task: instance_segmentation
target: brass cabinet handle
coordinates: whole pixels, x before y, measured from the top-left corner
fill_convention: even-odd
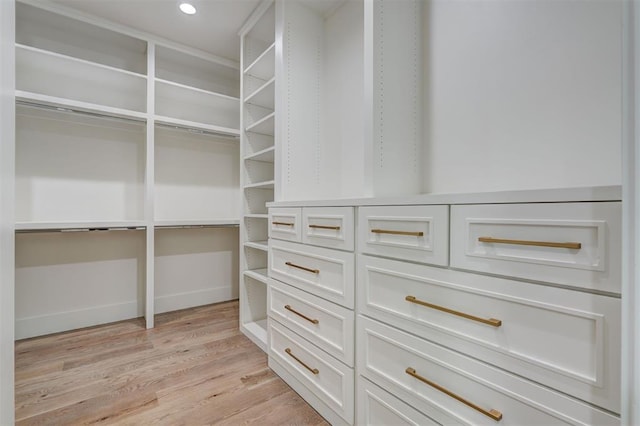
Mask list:
[[[371,233],[384,234],[400,235],[413,236],[420,237],[424,236],[424,232],[420,231],[399,231],[393,230],[375,229],[371,229]]]
[[[311,273],[318,274],[319,274],[320,271],[317,269],[313,269],[298,265],[294,264],[290,262],[285,262],[285,265],[303,270]]]
[[[556,248],[581,249],[581,243],[571,242],[556,242],[534,241],[521,240],[501,239],[489,237],[479,237],[478,240],[480,242],[500,244],[524,245],[531,246],[549,247]]]
[[[405,297],[406,301],[430,308],[444,312],[489,325],[496,327],[500,327],[502,325],[502,321],[498,319],[491,318],[487,319],[478,317],[458,311],[453,310],[448,308],[437,305],[432,304],[418,299],[414,296],[409,295]]]
[[[341,228],[340,226],[336,226],[320,225],[311,224],[310,223],[309,228],[323,229],[334,230],[340,230]]]
[[[272,221],[272,224],[275,225],[287,226],[294,227],[295,225],[294,223],[284,222],[276,221]]]
[[[314,324],[318,324],[319,322],[319,320],[317,319],[313,319],[295,310],[289,305],[285,305],[284,308],[310,322]]]
[[[319,374],[319,370],[318,369],[309,367],[309,366],[293,354],[290,348],[286,348],[285,351],[286,353],[303,366],[308,370],[315,375]]]
[[[417,374],[416,370],[409,366],[405,371],[406,373],[420,381],[455,399],[485,415],[496,421],[500,421],[502,418],[502,413],[499,411],[494,409],[486,410],[439,385]]]

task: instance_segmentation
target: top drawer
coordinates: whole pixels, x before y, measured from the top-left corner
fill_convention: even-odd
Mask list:
[[[269,224],[268,233],[268,237],[278,239],[298,242],[302,242],[301,233],[301,208],[270,208],[268,216]]]
[[[339,249],[350,251],[354,251],[354,215],[352,207],[326,207],[308,208],[306,207],[302,209],[303,222],[302,233],[302,239],[303,243],[313,245]]]
[[[359,250],[364,253],[444,266],[448,266],[449,246],[448,241],[449,213],[448,206],[442,205],[433,205],[429,206],[396,206],[360,207],[358,215],[358,228]]]
[[[520,204],[492,205],[469,205],[451,206],[451,263],[452,267],[602,291],[620,294],[621,244],[621,202],[603,202],[597,203]]]

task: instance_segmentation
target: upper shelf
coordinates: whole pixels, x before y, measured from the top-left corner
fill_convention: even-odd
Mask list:
[[[274,159],[275,147],[271,146],[267,148],[246,156],[245,155],[244,160],[258,161],[270,163],[274,163]]]
[[[249,75],[267,81],[274,77],[275,63],[275,43],[273,43],[254,61],[246,67],[244,74]]]
[[[122,230],[146,228],[145,221],[64,221],[66,222],[16,222],[15,226],[15,230],[19,232],[56,231],[91,231]]]
[[[255,133],[262,134],[270,136],[274,136],[274,125],[275,113],[271,113],[266,116],[252,124],[246,127],[245,131]]]
[[[261,86],[248,96],[246,97],[244,102],[248,104],[261,106],[262,107],[273,110],[274,108],[275,82],[275,78],[272,78]]]

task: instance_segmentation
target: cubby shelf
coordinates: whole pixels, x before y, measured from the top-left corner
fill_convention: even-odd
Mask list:
[[[244,74],[253,76],[266,81],[270,79],[274,76],[275,62],[275,43],[273,43],[254,61],[245,69]]]
[[[269,147],[244,157],[244,160],[267,162],[268,163],[274,163],[275,146]]]
[[[246,127],[244,131],[248,132],[272,136],[274,135],[274,128],[275,112],[269,114],[252,124]]]
[[[264,240],[266,241],[249,241],[244,243],[244,246],[247,247],[267,252],[268,248],[268,241]]]
[[[271,180],[269,181],[259,182],[251,184],[248,184],[243,187],[246,189],[274,189],[274,182],[275,181]]]
[[[275,94],[274,90],[275,86],[275,77],[274,77],[262,85],[251,94],[245,98],[244,103],[251,105],[256,105],[265,108],[270,109],[274,109]]]
[[[246,270],[244,271],[244,275],[252,278],[265,284],[267,283],[268,276],[267,273],[267,268],[259,268],[261,269],[250,270]]]
[[[268,219],[268,214],[246,214],[245,213],[244,218],[255,219]]]

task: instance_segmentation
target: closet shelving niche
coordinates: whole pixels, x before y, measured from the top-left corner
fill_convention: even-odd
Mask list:
[[[152,327],[155,313],[237,298],[239,199],[239,66],[233,62],[55,5],[28,0],[16,3],[17,138],[16,174],[16,339],[145,315],[147,327]]]
[[[263,1],[256,9],[240,32],[242,49],[241,58],[242,79],[241,140],[241,182],[243,199],[240,238],[242,246],[240,254],[240,322],[242,332],[261,348],[266,351],[267,335],[267,265],[268,235],[266,203],[274,200],[274,171],[275,155],[274,136],[276,111],[275,102],[275,4],[271,1]]]

